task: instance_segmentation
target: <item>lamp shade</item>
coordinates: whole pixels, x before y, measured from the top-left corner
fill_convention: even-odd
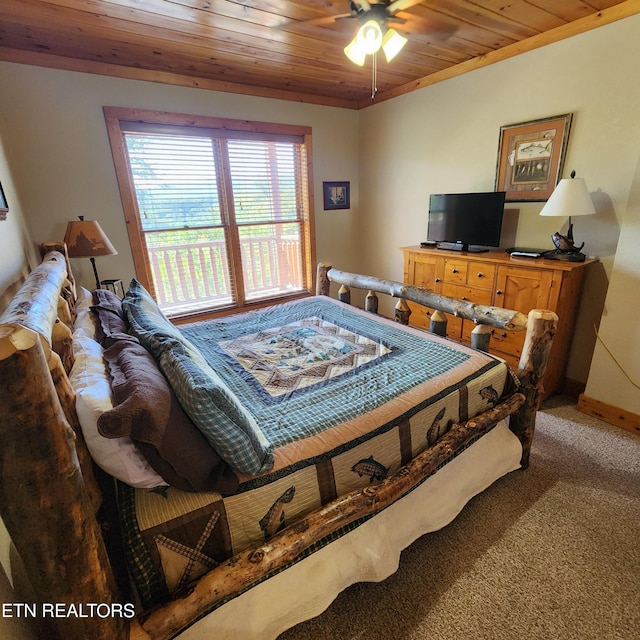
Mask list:
[[[595,214],[596,212],[585,182],[583,178],[575,178],[575,172],[572,172],[572,177],[568,179],[562,179],[558,184],[543,208],[540,213],[541,216],[571,216],[569,217]]]
[[[68,249],[68,255],[73,258],[92,257],[110,255],[116,255],[117,252],[97,221],[91,220],[84,220],[84,216],[80,216],[78,221],[69,221],[66,230],[64,241]]]

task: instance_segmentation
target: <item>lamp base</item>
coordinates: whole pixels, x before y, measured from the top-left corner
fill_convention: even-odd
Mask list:
[[[553,249],[555,250],[550,250],[543,253],[543,258],[547,259],[564,261],[573,262],[584,262],[586,258],[585,254],[579,251],[574,251],[558,249]]]

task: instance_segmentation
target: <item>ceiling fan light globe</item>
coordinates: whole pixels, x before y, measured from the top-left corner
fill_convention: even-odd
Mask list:
[[[361,26],[356,35],[357,43],[366,54],[374,54],[379,50],[382,44],[383,37],[382,30],[379,23],[375,20],[368,20]]]
[[[406,43],[407,39],[391,28],[386,31],[382,40],[382,48],[387,62],[391,62],[402,49]]]
[[[362,50],[358,43],[355,37],[344,49],[344,53],[350,61],[359,66],[364,66],[366,58],[366,52]]]

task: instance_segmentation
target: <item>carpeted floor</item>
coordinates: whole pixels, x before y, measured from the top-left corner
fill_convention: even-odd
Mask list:
[[[403,553],[399,571],[380,584],[358,584],[345,591],[322,615],[282,634],[278,640],[456,640],[460,639],[497,640],[516,638],[530,640],[635,640],[640,637],[640,438],[580,413],[567,397],[550,398],[539,414],[530,469],[510,474],[471,501],[455,521],[441,531],[422,537]]]

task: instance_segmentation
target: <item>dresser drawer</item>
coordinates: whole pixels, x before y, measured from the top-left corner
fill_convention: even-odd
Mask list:
[[[525,337],[525,332],[509,332],[496,328],[492,329],[492,335],[490,343],[492,351],[507,353],[518,358],[519,359],[522,353]]]
[[[444,282],[466,284],[467,280],[468,262],[453,258],[446,258],[445,262],[443,278]]]
[[[524,342],[525,332],[508,332],[498,328],[492,328],[489,351],[503,357],[507,354],[518,361],[522,353]],[[472,321],[464,320],[462,330],[462,341],[466,344],[471,344],[471,333],[476,325]]]
[[[450,284],[442,284],[442,292],[444,295],[480,304],[487,305],[491,305],[492,292],[489,290],[478,289],[464,285]]]
[[[467,285],[484,289],[492,289],[496,270],[496,265],[484,263],[469,263],[469,266],[467,276]]]

